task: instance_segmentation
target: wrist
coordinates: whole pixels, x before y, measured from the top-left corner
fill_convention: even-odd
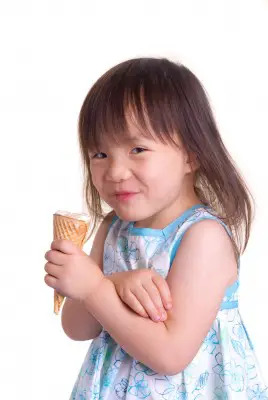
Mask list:
[[[93,304],[93,299],[96,300],[103,292],[107,286],[107,283],[111,284],[111,280],[106,278],[108,277],[104,275],[100,278],[98,284],[96,284],[94,289],[89,292],[83,300],[83,303],[88,312],[89,310],[90,312],[90,305]]]
[[[107,280],[108,278],[108,280],[113,282],[113,274],[111,275],[109,275],[105,277]]]
[[[109,275],[104,276],[106,277],[105,278],[114,283],[115,283],[116,279],[117,273],[113,273]]]
[[[118,272],[115,272],[109,275],[104,276],[109,280],[115,284],[118,283],[118,279],[123,276],[121,275],[124,274],[129,271],[122,271]]]

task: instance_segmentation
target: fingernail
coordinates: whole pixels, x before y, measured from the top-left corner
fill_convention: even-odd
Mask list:
[[[167,315],[164,311],[161,315],[161,319],[166,319]]]
[[[153,318],[157,321],[159,321],[161,319],[160,315],[157,315]]]

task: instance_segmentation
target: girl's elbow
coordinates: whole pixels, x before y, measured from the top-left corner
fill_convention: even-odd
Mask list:
[[[170,360],[171,359],[166,359],[166,357],[159,354],[157,358],[150,357],[150,360],[145,361],[141,361],[145,364],[153,371],[158,374],[162,376],[174,375],[180,372],[178,366],[173,364],[175,363]],[[148,352],[147,355],[148,357]]]
[[[169,376],[176,375],[180,373],[185,370],[185,369],[191,361],[189,358],[184,356],[182,352],[181,354],[178,352],[176,353],[175,349],[172,354],[168,357],[166,359],[163,367],[161,368],[162,370],[161,374]]]
[[[171,376],[176,375],[183,371],[184,368],[180,365],[177,363],[173,364],[175,363],[169,362],[171,363],[167,363],[165,367],[161,369],[161,370],[160,374],[162,375]]]
[[[175,375],[183,371],[184,367],[181,362],[178,361],[178,359],[174,360],[173,357],[166,358],[164,357],[162,358],[160,363],[158,359],[158,362],[154,372],[156,372],[161,375],[166,376],[170,376]]]

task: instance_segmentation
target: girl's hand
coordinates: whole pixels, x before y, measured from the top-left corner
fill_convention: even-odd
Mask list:
[[[98,286],[104,278],[102,271],[89,255],[88,255],[72,242],[68,240],[54,240],[51,245],[51,250],[45,254],[45,259],[48,260],[44,268],[47,273],[44,279],[46,284],[54,289],[63,296],[76,300],[84,301]]]
[[[171,300],[171,296],[168,285],[165,279],[151,269],[136,269],[138,270],[125,271],[106,276],[109,279],[114,283],[116,290],[122,301],[138,314],[144,317],[149,317],[156,322],[166,320],[167,316],[165,309],[169,309],[172,307]]]

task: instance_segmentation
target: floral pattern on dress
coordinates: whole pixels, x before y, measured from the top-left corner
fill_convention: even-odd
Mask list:
[[[116,343],[107,331],[103,330],[98,337],[92,341],[73,388],[70,400],[132,400],[136,399],[165,400],[268,400],[268,390],[262,378],[257,358],[254,352],[254,348],[240,314],[239,309],[235,304],[238,299],[239,280],[225,292],[222,305],[231,304],[233,308],[221,308],[194,358],[182,372],[171,376],[161,375],[151,369],[139,361],[134,359]],[[174,230],[167,235],[167,231],[155,230],[153,235],[148,234],[148,230],[139,229],[139,235],[132,231],[133,223],[121,220],[115,217],[109,231],[105,242],[103,259],[104,273],[108,275],[120,271],[134,270],[140,268],[152,268],[166,278],[170,268],[170,259],[173,247],[179,244],[186,230],[193,224],[204,219],[215,219],[224,226],[230,235],[230,232],[224,223],[206,208],[200,206],[186,212],[178,218],[178,223]]]

